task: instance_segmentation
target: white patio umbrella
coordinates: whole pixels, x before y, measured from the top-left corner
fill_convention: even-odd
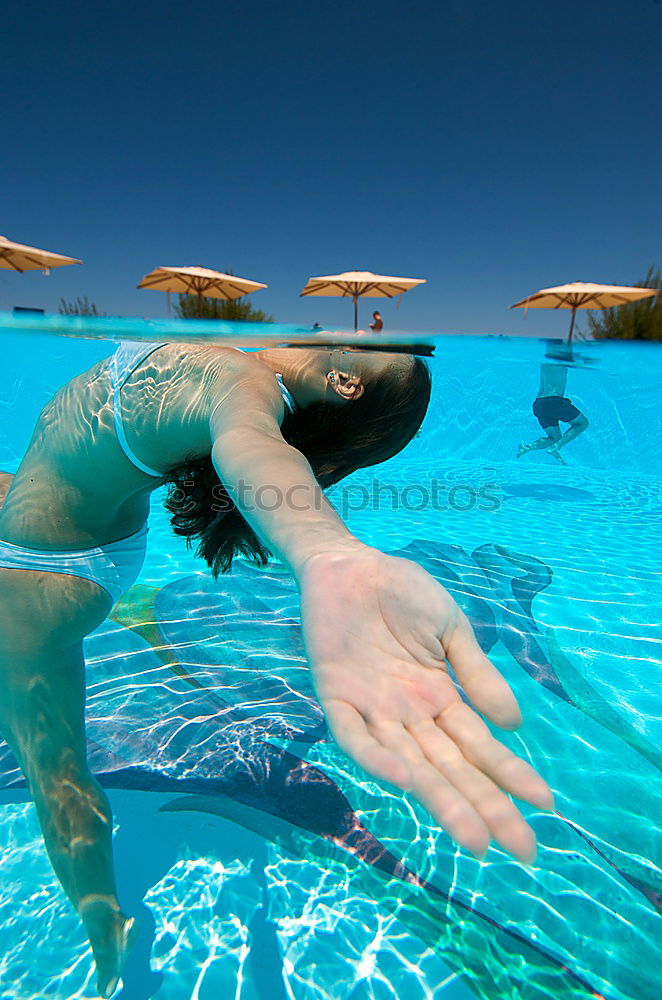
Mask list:
[[[426,282],[426,279],[404,278],[380,275],[365,271],[352,271],[334,275],[310,278],[299,296],[352,297],[354,304],[354,329],[358,329],[358,301],[359,297],[392,298]]]
[[[198,312],[200,312],[202,296],[224,300],[233,300],[260,289],[266,288],[267,285],[199,266],[164,266],[157,268],[145,276],[137,287],[167,292],[197,295],[198,301]]]
[[[572,313],[567,342],[571,341],[577,309],[602,309],[618,306],[657,294],[657,290],[635,286],[620,286],[579,282],[543,289],[513,305],[509,308],[534,308],[571,309]]]
[[[4,236],[0,236],[0,267],[22,273],[31,270],[41,270],[48,273],[51,268],[73,264],[81,264],[82,261],[71,257],[21,244],[11,241]]]

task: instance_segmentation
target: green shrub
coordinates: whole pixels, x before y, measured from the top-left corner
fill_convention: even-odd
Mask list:
[[[105,315],[99,312],[95,304],[89,302],[87,296],[76,298],[75,302],[69,302],[62,298],[60,300],[59,313],[66,315],[99,316]]]
[[[662,298],[659,294],[623,306],[597,311],[588,311],[587,316],[589,333],[597,339],[662,340]],[[641,287],[662,289],[662,281],[660,271],[651,266],[643,280],[636,284]]]

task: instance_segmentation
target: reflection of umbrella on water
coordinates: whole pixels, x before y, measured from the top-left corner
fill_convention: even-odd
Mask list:
[[[354,302],[354,329],[358,329],[358,297],[392,298],[425,282],[425,279],[404,278],[378,275],[365,271],[353,271],[334,275],[310,278],[300,295],[305,296],[351,297]]]
[[[233,300],[260,289],[268,287],[264,284],[223,273],[199,266],[181,266],[177,267],[159,267],[145,276],[137,287],[182,294],[198,295],[198,315],[201,315],[202,296],[224,300]]]
[[[567,341],[571,341],[577,309],[602,309],[618,306],[657,294],[657,290],[642,287],[606,285],[581,282],[575,282],[541,290],[513,305],[509,308],[531,308],[572,309],[572,315]]]
[[[80,260],[59,254],[20,244],[9,240],[5,236],[0,236],[0,268],[12,270],[20,273],[32,270],[41,270],[48,274],[50,268],[74,264],[82,264]]]

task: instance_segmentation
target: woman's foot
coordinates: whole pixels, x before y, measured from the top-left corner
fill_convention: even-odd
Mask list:
[[[526,453],[531,450],[531,444],[526,444],[520,443],[516,458],[519,458]]]
[[[91,944],[97,970],[97,987],[99,995],[104,998],[110,998],[118,987],[123,965],[139,934],[139,930],[134,918],[127,918],[119,909],[116,903],[110,902],[104,897],[89,897],[80,904],[79,911]]]

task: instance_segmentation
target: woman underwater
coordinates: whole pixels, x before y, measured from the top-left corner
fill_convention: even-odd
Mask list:
[[[498,742],[458,692],[447,671],[447,663],[476,709],[508,730],[522,721],[509,686],[479,648],[467,619],[447,592],[415,563],[387,556],[354,538],[320,491],[356,469],[381,462],[400,451],[418,430],[430,399],[430,376],[423,362],[408,355],[322,349],[272,349],[249,355],[226,347],[124,343],[115,354],[63,386],[43,410],[0,512],[0,730],[17,758],[31,789],[52,867],[85,926],[96,959],[99,995],[109,997],[118,985],[121,967],[138,931],[117,900],[112,854],[112,818],[109,800],[86,766],[84,639],[105,620],[116,600],[133,584],[143,563],[151,492],[168,482],[173,529],[195,542],[214,573],[228,570],[237,552],[264,562],[270,550],[289,567],[299,586],[303,635],[315,688],[337,744],[371,775],[411,792],[452,837],[475,854],[484,854],[492,838],[522,861],[533,860],[535,838],[509,794],[544,809],[552,806],[552,792],[534,770]]]

